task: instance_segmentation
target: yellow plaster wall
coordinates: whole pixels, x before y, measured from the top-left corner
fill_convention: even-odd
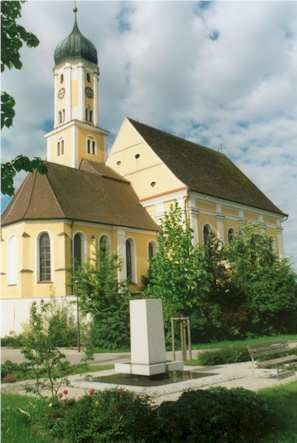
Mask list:
[[[157,234],[151,234],[153,233],[138,232],[126,230],[126,239],[131,238],[134,240],[136,248],[137,264],[137,282],[138,286],[142,286],[142,277],[147,275],[149,265],[148,254],[148,245],[149,241],[156,241]]]
[[[93,161],[104,162],[105,156],[105,135],[97,131],[96,128],[91,126],[89,128],[81,127],[77,128],[78,140],[78,165],[81,159],[87,159]],[[96,155],[88,154],[87,151],[87,139],[89,135],[94,138],[96,142]]]
[[[48,145],[48,148],[50,152],[50,161],[67,166],[73,166],[73,149],[74,151],[73,142],[73,127],[68,127],[66,128],[61,128],[57,133],[53,134],[49,137],[47,141]],[[64,140],[64,155],[57,156],[57,143],[62,137]]]
[[[244,211],[244,215],[246,220],[246,223],[252,223],[259,220],[259,214],[255,213],[251,211]]]
[[[197,201],[196,199],[196,205],[198,209],[207,210],[207,211],[216,212],[216,204],[213,202],[202,200],[198,199]]]
[[[74,79],[72,79],[71,96],[71,102],[73,107],[77,107],[79,103],[78,102],[78,81]]]
[[[212,230],[216,235],[217,233],[217,220],[215,215],[199,214],[198,217],[198,221],[199,239],[200,243],[203,243],[203,229],[204,225],[208,224],[211,226]]]
[[[232,217],[236,217],[239,216],[239,211],[238,209],[224,206],[222,206],[222,210],[224,215]]]
[[[128,120],[125,120],[114,143],[110,154],[107,160],[107,165],[129,180],[138,196],[140,200],[147,199],[185,188],[185,186],[169,169],[143,140],[139,133],[135,129]],[[157,183],[153,188],[151,185],[152,181]],[[138,159],[135,158],[136,155],[140,155]]]

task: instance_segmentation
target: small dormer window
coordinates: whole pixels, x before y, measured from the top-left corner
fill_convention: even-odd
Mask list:
[[[87,153],[91,155],[95,155],[96,153],[96,144],[95,140],[92,137],[88,137],[87,140]]]

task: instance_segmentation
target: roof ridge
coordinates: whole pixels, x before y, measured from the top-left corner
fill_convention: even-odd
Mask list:
[[[25,182],[30,178],[30,174],[28,174],[23,181],[20,186],[16,193],[12,196],[11,195],[11,199],[7,206],[1,215],[1,220],[2,220],[4,216],[8,215],[9,212],[15,204],[23,187],[25,186]]]
[[[54,191],[52,183],[47,173],[46,176],[49,186],[50,189],[59,208],[64,216],[66,215],[64,209],[63,210],[62,206],[59,201],[55,191]]]
[[[154,127],[147,124],[128,117],[127,116],[128,121],[130,121],[133,125],[133,122],[144,126],[150,129],[152,129],[168,136],[170,136],[176,138],[176,139],[184,141],[196,147],[202,148],[210,151],[216,154],[221,155],[228,157],[223,153],[215,150],[215,149],[205,146],[193,141],[174,134],[172,133],[159,128]]]

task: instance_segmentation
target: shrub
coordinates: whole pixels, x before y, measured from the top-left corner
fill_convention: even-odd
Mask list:
[[[15,363],[9,360],[7,360],[2,364],[1,365],[1,380],[4,382],[13,382],[11,381],[14,377],[15,380],[13,381],[15,381],[20,378],[24,378],[22,376],[27,373],[28,373],[29,367],[28,363],[27,362],[19,363]]]
[[[21,334],[19,335],[12,335],[1,338],[1,346],[3,347],[7,346],[8,347],[17,348],[22,346],[23,340],[23,335]]]
[[[153,441],[153,436],[156,429],[156,416],[148,398],[149,397],[139,396],[133,393],[119,389],[98,392],[81,398],[69,409],[65,419],[65,436],[67,441],[79,443],[100,442],[113,442],[117,441],[126,442],[144,442]]]
[[[185,442],[214,443],[253,442],[270,432],[274,428],[275,418],[274,414],[266,401],[260,398],[254,393],[241,388],[232,389],[218,388],[213,388],[208,390],[189,391],[184,393],[176,402],[165,402],[160,405],[157,411],[157,415],[160,421],[160,433],[156,441],[165,442]]]
[[[241,346],[231,346],[227,348],[203,352],[199,355],[198,360],[199,364],[204,365],[214,365],[243,362],[251,360],[250,358],[247,347]]]

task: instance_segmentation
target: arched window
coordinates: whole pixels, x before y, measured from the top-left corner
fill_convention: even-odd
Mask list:
[[[155,254],[155,251],[156,247],[155,242],[151,241],[148,244],[148,258],[150,263]]]
[[[88,137],[87,140],[87,153],[93,155],[95,155],[96,151],[96,144],[95,140],[91,137]]]
[[[100,237],[99,244],[99,248],[100,256],[104,256],[109,253],[110,247],[110,243],[109,239],[107,235],[103,235]]]
[[[73,252],[74,268],[77,269],[81,267],[83,260],[83,237],[81,233],[77,233],[74,235],[73,244]]]
[[[63,112],[62,118],[63,123],[65,120],[65,109],[63,109],[62,114]]]
[[[61,152],[61,148],[60,141],[58,141],[57,146],[57,156],[60,156]]]
[[[62,115],[62,111],[59,111],[59,115],[58,113],[59,117],[59,123],[62,123],[62,117],[63,119]]]
[[[89,119],[89,110],[90,109],[86,108],[85,113],[85,118],[87,122]]]
[[[234,238],[235,232],[233,228],[230,228],[228,231],[228,243],[231,244]]]
[[[134,241],[131,239],[127,239],[126,242],[126,267],[127,281],[130,282],[135,282],[136,278],[135,267],[135,254]]]
[[[62,73],[60,76],[60,83],[62,84],[64,80],[64,76]]]
[[[49,234],[45,232],[41,234],[40,234],[38,243],[39,257],[39,281],[41,282],[46,281],[50,281],[51,279],[51,254],[50,241]]]
[[[207,225],[204,225],[203,230],[203,240],[205,245],[207,245],[211,232],[211,228],[209,224],[205,224]]]
[[[91,78],[90,73],[88,73],[86,74],[87,82],[91,83],[89,82],[91,82]]]
[[[91,109],[89,112],[89,121],[92,122],[93,120],[93,112]]]
[[[17,284],[17,280],[18,258],[18,244],[16,236],[13,236],[9,238],[8,243],[8,256],[7,267],[8,265],[7,273],[8,285],[13,285]]]

